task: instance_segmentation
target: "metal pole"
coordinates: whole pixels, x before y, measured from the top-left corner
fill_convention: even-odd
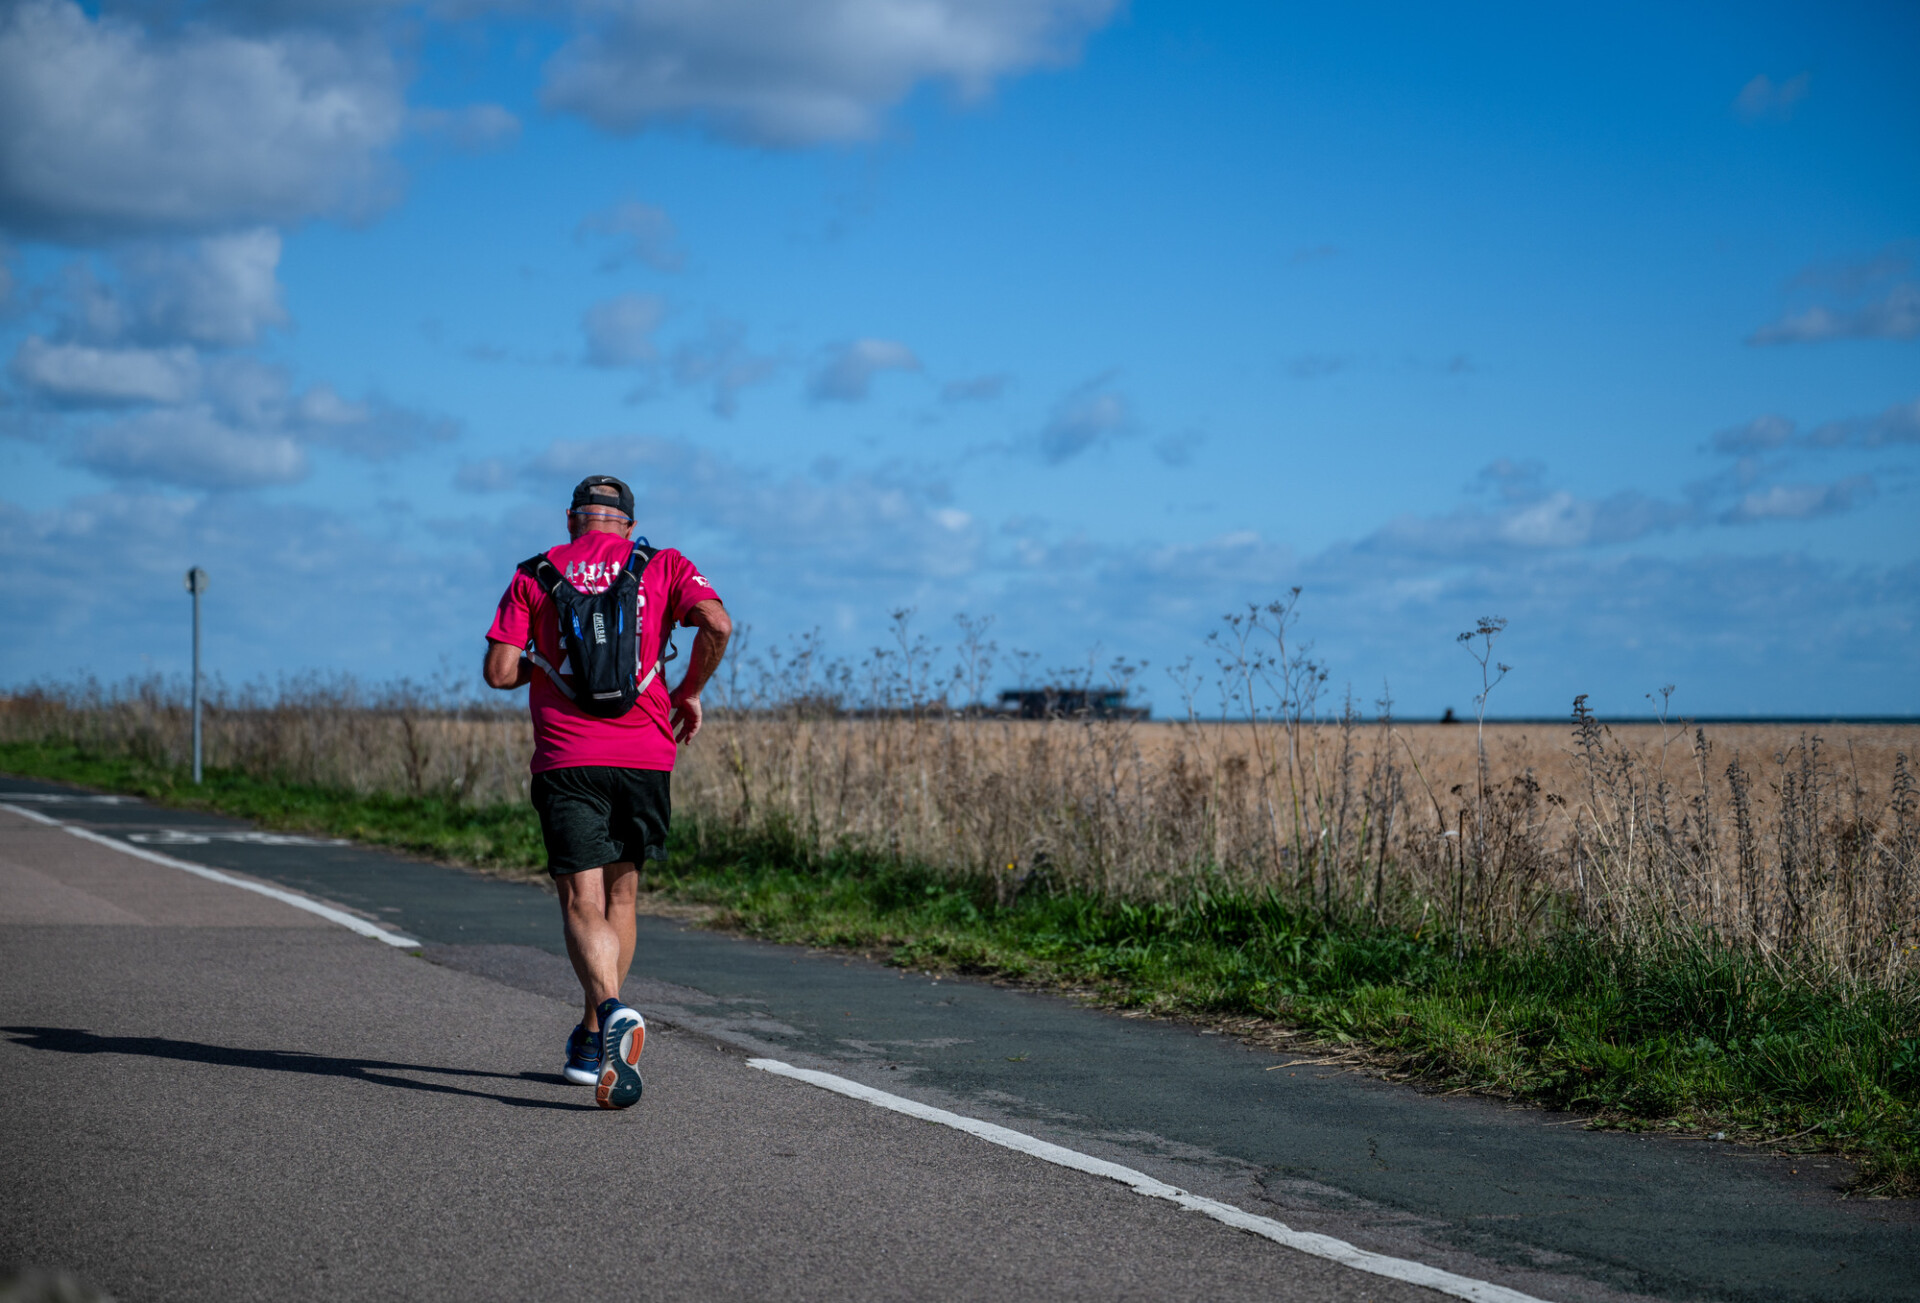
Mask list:
[[[193,603],[191,704],[192,712],[192,780],[197,785],[202,784],[202,754],[201,651],[201,596],[208,586],[209,578],[205,570],[196,565],[186,573],[186,587],[191,594]]]
[[[193,754],[192,758],[193,782],[197,785],[202,784],[202,764],[203,748],[201,692],[201,596],[197,587],[193,594],[192,741]]]

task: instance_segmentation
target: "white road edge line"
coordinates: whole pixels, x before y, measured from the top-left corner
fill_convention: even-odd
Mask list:
[[[422,946],[420,941],[386,930],[373,923],[334,907],[286,890],[236,877],[214,869],[164,855],[53,819],[37,811],[0,801],[0,809],[67,832],[75,836],[156,864],[180,870],[202,878],[261,894],[324,918],[359,934],[398,948],[412,949]]]
[[[1307,1254],[1332,1261],[1353,1269],[1423,1287],[1476,1303],[1546,1303],[1534,1296],[1411,1261],[1370,1252],[1330,1236],[1293,1230],[1284,1224],[1219,1201],[1195,1195],[1127,1167],[1049,1143],[1023,1133],[896,1096],[834,1074],[798,1068],[771,1058],[748,1059],[749,1066],[913,1117],[954,1128],[988,1142],[1063,1167],[1120,1182],[1142,1195],[1160,1199]]]

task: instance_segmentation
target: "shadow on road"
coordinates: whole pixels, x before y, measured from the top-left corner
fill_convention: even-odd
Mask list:
[[[557,1076],[530,1073],[508,1074],[369,1059],[336,1058],[299,1051],[243,1049],[161,1037],[105,1036],[74,1028],[11,1026],[2,1028],[14,1043],[30,1048],[72,1054],[124,1054],[196,1063],[358,1080],[400,1089],[484,1099],[515,1107],[574,1111],[594,1106],[506,1095],[381,1073],[422,1072],[456,1077],[516,1081],[561,1082]]]

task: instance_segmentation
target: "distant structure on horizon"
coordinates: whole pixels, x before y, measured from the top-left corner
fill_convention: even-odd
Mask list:
[[[999,695],[999,711],[1024,719],[1087,717],[1124,720],[1144,720],[1149,717],[1150,707],[1126,705],[1127,690],[1123,688],[1098,688],[1044,687],[1003,691]]]

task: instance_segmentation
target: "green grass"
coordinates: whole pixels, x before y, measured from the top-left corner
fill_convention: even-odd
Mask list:
[[[1265,1018],[1306,1030],[1323,1043],[1365,1046],[1425,1081],[1592,1113],[1599,1125],[1728,1131],[1738,1138],[1788,1140],[1789,1148],[1832,1149],[1862,1160],[1862,1192],[1920,1195],[1920,1013],[1911,994],[1845,992],[1774,972],[1752,957],[1702,943],[1632,957],[1577,933],[1528,950],[1457,953],[1449,940],[1321,917],[1276,894],[1220,889],[1173,904],[1129,904],[1067,892],[1032,892],[1001,905],[989,884],[958,882],[913,866],[853,852],[818,857],[792,836],[744,834],[676,819],[672,868],[654,871],[650,885],[680,900],[717,906],[722,922],[770,939],[884,952],[899,964],[1091,988],[1113,1005],[1204,1017]],[[44,744],[0,743],[0,770],[137,793],[160,802],[253,818],[272,827],[332,833],[456,862],[525,869],[542,862],[537,823],[524,806],[468,807],[446,797],[369,797],[215,771],[196,789],[176,770]]]
[[[483,867],[529,870],[545,863],[538,822],[530,808],[522,804],[469,805],[449,796],[360,795],[349,791],[257,777],[232,769],[205,769],[203,786],[192,785],[187,769],[124,756],[105,755],[68,744],[37,742],[0,742],[0,772],[67,782],[103,790],[133,794],[176,808],[197,809],[250,819],[279,830],[324,833],[395,848],[429,858]]]

